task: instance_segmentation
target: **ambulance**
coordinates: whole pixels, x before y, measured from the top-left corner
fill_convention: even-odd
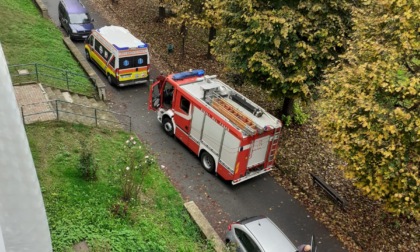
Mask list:
[[[125,28],[117,26],[106,26],[92,31],[90,35],[85,41],[85,49],[86,59],[96,64],[100,70],[104,72],[109,83],[113,85],[121,87],[135,84],[148,83],[150,67],[150,59],[148,45],[135,37]]]
[[[233,184],[237,184],[266,173],[273,169],[276,155],[279,145],[280,132],[282,126],[281,121],[247,98],[223,82],[214,75],[205,75],[204,70],[197,69],[158,77],[156,82],[152,84],[149,95],[149,110],[157,111],[157,119],[162,126],[164,132],[169,136],[177,138],[199,157],[203,168],[210,173],[215,173]]]

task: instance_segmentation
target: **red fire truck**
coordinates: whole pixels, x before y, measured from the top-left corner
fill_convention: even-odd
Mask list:
[[[159,76],[150,89],[149,100],[149,110],[157,111],[157,117],[167,135],[176,137],[192,150],[200,158],[203,168],[211,173],[216,173],[224,179],[236,184],[268,172],[272,169],[275,159],[275,154],[278,148],[279,135],[282,125],[280,121],[253,102],[218,79],[215,75],[209,76],[205,74],[204,70],[192,70],[184,72],[177,73],[166,76]]]

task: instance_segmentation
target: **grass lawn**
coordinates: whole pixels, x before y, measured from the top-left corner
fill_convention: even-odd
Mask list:
[[[62,40],[62,34],[58,28],[49,20],[42,17],[39,11],[35,6],[32,0],[0,0],[0,42],[5,53],[6,59],[9,65],[14,64],[38,63],[65,70],[80,75],[86,75],[80,67],[78,63],[64,44]],[[65,73],[55,69],[43,68],[42,71],[44,78],[41,82],[47,82],[52,85],[59,87],[66,87]],[[91,95],[93,92],[93,86],[89,81],[79,77],[75,77],[74,83],[71,87],[73,91]],[[47,74],[55,77],[53,78],[46,78]],[[12,68],[12,74],[16,74]],[[55,79],[60,77],[62,80]]]
[[[211,245],[203,239],[198,228],[184,208],[182,199],[144,147],[134,138],[136,148],[128,149],[126,142],[131,136],[127,133],[55,121],[27,125],[26,129],[45,203],[52,239],[54,251],[69,251],[73,244],[83,241],[87,242],[92,251],[213,251]],[[91,181],[85,180],[79,170],[81,151],[81,140],[86,142],[98,165],[97,180]],[[122,181],[126,181],[131,178],[140,189],[139,197],[131,198],[128,202],[121,199],[124,191]],[[129,178],[127,166],[135,165],[141,169],[132,169],[134,176]],[[126,159],[131,150],[135,152],[134,159]]]

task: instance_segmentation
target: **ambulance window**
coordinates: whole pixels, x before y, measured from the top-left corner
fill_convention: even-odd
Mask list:
[[[93,46],[93,42],[94,40],[92,34],[90,37],[89,35],[88,41],[89,39],[89,43],[92,47]]]
[[[101,53],[102,49],[103,51],[103,47],[98,41],[97,39],[95,42],[95,50],[100,53]]]
[[[112,60],[110,62],[110,66],[113,68],[115,68],[115,57],[112,57]]]
[[[139,56],[135,56],[134,59],[134,64],[136,67],[147,66],[147,55],[141,55]]]
[[[181,101],[180,108],[185,112],[188,114],[189,114],[190,105],[190,101],[185,98],[181,96]]]
[[[119,65],[120,69],[123,69],[135,67],[133,65],[133,57],[128,57],[126,58],[120,58],[119,61]]]

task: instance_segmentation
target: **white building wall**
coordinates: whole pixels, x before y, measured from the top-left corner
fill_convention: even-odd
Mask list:
[[[0,251],[2,251],[1,246],[3,241],[6,252],[47,252],[52,251],[51,239],[45,210],[42,196],[28,141],[18,105],[16,99],[3,50],[0,43],[0,226],[3,239],[0,243]]]

